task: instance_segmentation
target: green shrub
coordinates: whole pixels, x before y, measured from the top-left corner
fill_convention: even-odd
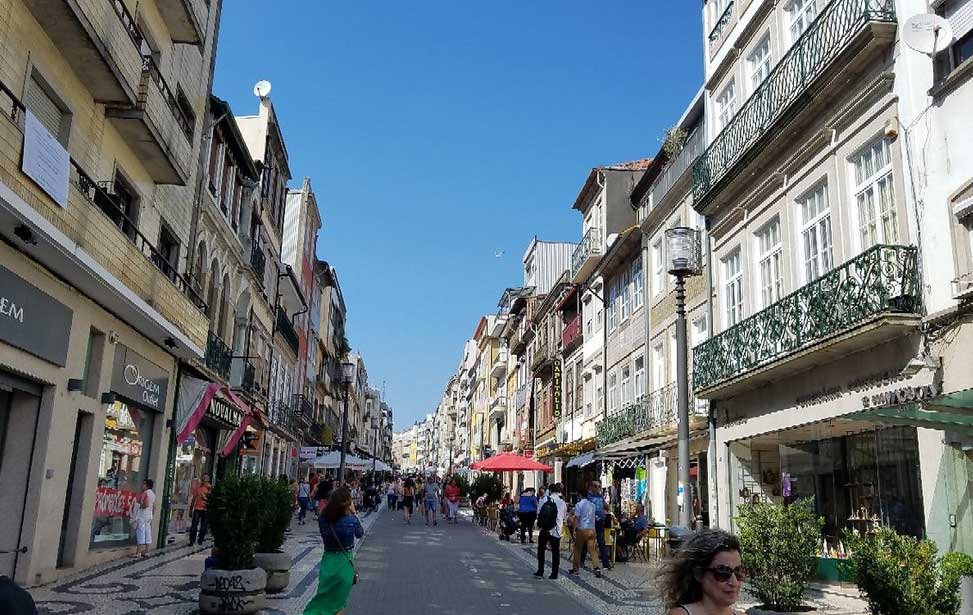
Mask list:
[[[896,533],[892,528],[881,527],[873,534],[864,535],[850,534],[845,535],[845,543],[851,550],[850,566],[856,583],[872,615],[955,615],[959,610],[958,586],[960,576],[973,568],[971,557],[958,554],[949,554],[941,560],[936,557],[937,550],[934,542]]]
[[[748,504],[740,507],[737,521],[744,565],[749,569],[751,576],[751,590],[770,609],[782,611],[793,611],[801,606],[807,585],[817,569],[817,556],[824,521],[815,514],[813,499],[808,499],[789,505],[780,505],[769,503]]]
[[[486,493],[488,502],[498,501],[502,494],[503,484],[501,480],[492,474],[480,473],[474,480],[470,486],[470,497],[474,500],[478,498],[481,494]]]
[[[260,553],[270,553],[279,551],[285,540],[285,533],[293,517],[295,507],[294,502],[294,494],[290,485],[286,482],[265,477],[261,481],[259,490],[261,505],[261,514],[256,549]]]
[[[214,544],[218,552],[219,568],[226,570],[250,569],[254,567],[254,554],[259,532],[262,503],[260,497],[261,478],[253,475],[239,475],[230,473],[221,478],[214,486],[207,499],[207,516],[214,539]]]

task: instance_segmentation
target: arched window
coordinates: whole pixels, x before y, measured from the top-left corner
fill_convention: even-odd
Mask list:
[[[208,314],[211,320],[210,327],[214,332],[217,328],[218,321],[214,321],[214,316],[219,312],[219,308],[218,304],[219,296],[217,287],[219,278],[219,263],[215,257],[211,262],[209,271],[208,288],[206,297],[206,301],[208,308]]]
[[[230,279],[228,274],[224,273],[222,280],[220,307],[219,330],[219,335],[229,347],[231,343],[230,337],[231,331],[232,308],[230,300]]]
[[[204,241],[200,241],[197,249],[196,258],[192,274],[192,283],[197,292],[201,292],[204,286],[204,268],[207,256],[206,251],[206,246]]]

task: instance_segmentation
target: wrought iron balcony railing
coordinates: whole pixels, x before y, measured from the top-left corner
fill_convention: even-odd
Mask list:
[[[602,250],[600,238],[601,238],[599,229],[592,227],[587,231],[579,244],[572,253],[571,266],[571,272],[572,278],[576,276],[583,266],[589,257],[600,255]]]
[[[298,334],[286,312],[282,308],[278,307],[276,311],[276,328],[295,353],[297,353],[299,348],[299,339]]]
[[[232,352],[222,339],[212,331],[208,331],[207,344],[205,356],[205,364],[225,380],[229,379],[232,360]]]
[[[305,416],[310,417],[312,413],[312,405],[309,399],[305,396],[301,394],[293,394],[292,407],[294,412],[300,416]]]
[[[811,84],[870,22],[895,23],[894,0],[832,0],[821,12],[775,67],[693,166],[693,198],[698,207],[712,189],[769,129],[798,103]]]
[[[736,378],[856,327],[881,314],[918,314],[921,310],[921,296],[916,247],[880,245],[871,248],[750,317],[695,347],[693,352],[694,390],[700,391]]]
[[[702,127],[698,127],[686,139],[679,153],[669,162],[665,168],[654,181],[650,190],[646,191],[640,203],[640,207],[656,207],[686,172],[690,171],[693,163],[705,149],[704,135],[706,130]]]
[[[253,363],[246,361],[243,368],[243,373],[241,381],[241,389],[246,393],[253,396],[256,392],[256,369]]]
[[[673,382],[639,399],[624,406],[596,424],[596,436],[600,447],[641,433],[674,425],[677,423],[677,384]],[[707,415],[706,405],[691,397],[689,408],[690,417]]]
[[[261,247],[254,245],[251,250],[250,259],[251,268],[258,279],[262,281],[264,279],[266,264],[266,255]]]
[[[708,37],[709,42],[712,44],[719,40],[731,20],[734,4],[731,0],[727,5],[724,11],[717,20]]]

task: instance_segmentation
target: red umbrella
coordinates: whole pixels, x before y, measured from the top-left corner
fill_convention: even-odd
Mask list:
[[[553,468],[529,458],[518,455],[514,453],[502,453],[482,461],[472,464],[471,468],[475,470],[501,472],[528,471],[535,471],[552,472]]]

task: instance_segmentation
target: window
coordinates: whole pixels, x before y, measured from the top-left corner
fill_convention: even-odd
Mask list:
[[[157,252],[154,256],[154,260],[157,266],[167,277],[174,281],[177,274],[180,244],[175,235],[165,223],[160,224],[160,231]]]
[[[952,29],[955,42],[939,55],[936,60],[937,81],[940,81],[962,64],[973,57],[973,0],[944,0],[936,10],[936,13],[945,18],[949,23]]]
[[[723,269],[724,289],[725,320],[724,327],[728,328],[743,320],[743,303],[741,254],[738,248],[722,260]]]
[[[634,382],[634,391],[635,399],[640,399],[644,396],[646,391],[645,372],[645,361],[644,356],[638,356],[634,362],[635,367]]]
[[[609,377],[608,391],[609,395],[609,411],[613,413],[618,408],[619,402],[618,379],[617,373],[611,373]]]
[[[764,308],[779,300],[782,294],[783,285],[782,262],[781,264],[782,255],[779,220],[775,218],[756,233],[758,251],[760,283],[760,306]]]
[[[714,29],[717,23],[723,15],[725,13],[729,0],[711,0],[710,4],[711,8],[710,17],[709,28],[710,32]]]
[[[797,41],[800,37],[808,28],[813,21],[817,13],[816,0],[792,0],[785,8],[788,15],[790,40],[791,44]]]
[[[211,194],[216,195],[219,182],[219,173],[221,168],[222,156],[222,141],[218,127],[214,127],[211,138],[209,157],[208,180],[208,187]]]
[[[192,141],[194,133],[196,120],[195,113],[188,99],[185,95],[181,87],[177,86],[177,91],[176,100],[178,108],[178,112],[184,121],[184,131],[188,139]]]
[[[621,371],[621,389],[622,405],[626,405],[632,401],[631,376],[631,368],[628,366],[624,366]]]
[[[892,164],[888,139],[884,137],[865,148],[850,160],[854,171],[854,196],[858,212],[860,240],[860,248],[864,250],[879,243],[895,244],[898,240],[897,218],[892,180]]]
[[[805,283],[811,282],[833,268],[832,232],[826,182],[822,183],[798,200],[801,209],[802,225],[801,233],[804,246]]]
[[[583,407],[583,361],[579,360],[575,366],[576,407],[577,411],[580,413]]]
[[[771,65],[770,39],[768,34],[756,45],[747,58],[747,64],[751,88],[751,92],[754,92],[767,77],[770,71]]]
[[[618,291],[620,298],[620,323],[624,322],[628,319],[629,313],[630,278],[630,274],[627,270],[617,277]]]
[[[113,188],[115,205],[120,215],[114,217],[114,221],[120,230],[133,241],[135,240],[138,220],[140,199],[137,193],[128,181],[124,178],[117,168],[114,177]]]
[[[665,378],[664,347],[661,341],[652,346],[652,380],[651,385],[654,391],[664,386]]]
[[[633,263],[631,276],[633,289],[632,306],[633,311],[639,308],[643,305],[643,301],[644,287],[642,271],[642,261],[641,256],[638,256]]]
[[[678,364],[677,366],[677,340],[675,331],[674,330],[669,333],[669,363],[668,382],[671,383],[676,381]]]
[[[717,129],[721,131],[730,123],[736,111],[737,103],[735,88],[735,81],[731,80],[725,87],[719,95],[716,102],[717,120]]]
[[[609,303],[608,307],[609,313],[609,331],[613,331],[617,325],[617,314],[618,290],[617,281],[613,281],[609,286]]]
[[[71,114],[66,106],[48,83],[36,70],[32,70],[24,99],[24,104],[45,128],[66,148],[69,140],[71,120]]]
[[[652,261],[653,269],[652,289],[653,296],[663,291],[664,269],[664,257],[662,245],[662,240],[661,238],[652,245]]]

